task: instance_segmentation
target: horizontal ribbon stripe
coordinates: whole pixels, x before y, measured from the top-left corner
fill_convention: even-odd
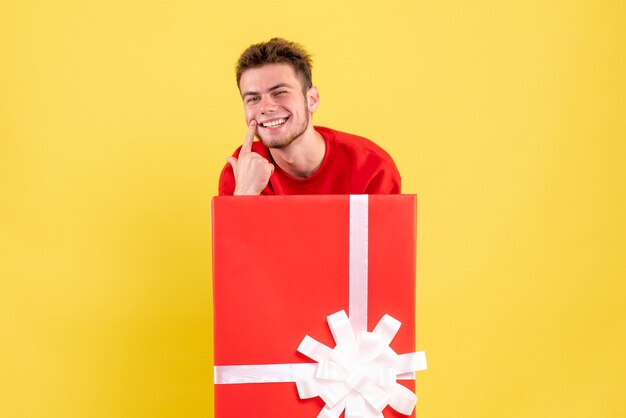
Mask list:
[[[308,379],[314,377],[317,369],[317,363],[293,363],[291,364],[274,364],[252,365],[215,366],[215,384],[263,383],[294,382]]]
[[[259,383],[298,382],[311,378],[316,374],[318,363],[288,363],[284,364],[244,365],[220,366],[214,366],[214,384],[236,384]],[[415,380],[415,373],[403,373],[396,376],[396,380]]]

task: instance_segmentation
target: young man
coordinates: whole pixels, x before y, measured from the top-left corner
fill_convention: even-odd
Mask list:
[[[313,126],[311,119],[319,104],[319,93],[312,83],[310,55],[298,44],[277,38],[250,46],[240,57],[237,64],[237,83],[243,100],[248,131],[242,146],[230,157],[220,176],[219,195],[345,194],[389,194],[400,193],[400,175],[391,157],[381,148],[367,139],[327,128]],[[256,135],[261,142],[252,141]]]

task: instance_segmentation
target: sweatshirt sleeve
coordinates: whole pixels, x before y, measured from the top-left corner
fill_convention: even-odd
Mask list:
[[[227,163],[222,170],[219,180],[218,192],[220,196],[230,196],[234,194],[235,185],[235,181],[233,169],[231,165]]]
[[[366,188],[365,194],[401,194],[401,178],[395,165],[389,165],[385,164],[378,170],[369,182]]]

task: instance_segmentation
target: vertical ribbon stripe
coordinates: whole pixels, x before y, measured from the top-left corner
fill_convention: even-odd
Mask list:
[[[350,195],[350,208],[349,279],[349,318],[356,336],[367,330],[368,310],[367,312],[368,298],[368,195]]]

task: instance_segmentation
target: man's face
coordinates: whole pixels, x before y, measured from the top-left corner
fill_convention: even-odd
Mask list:
[[[256,136],[260,138],[265,146],[269,148],[284,148],[302,135],[309,128],[310,116],[316,110],[318,101],[317,90],[313,86],[304,95],[301,83],[290,64],[269,64],[261,67],[249,69],[242,74],[239,85],[244,105],[246,120],[248,126],[252,120],[257,120],[257,129]]]

